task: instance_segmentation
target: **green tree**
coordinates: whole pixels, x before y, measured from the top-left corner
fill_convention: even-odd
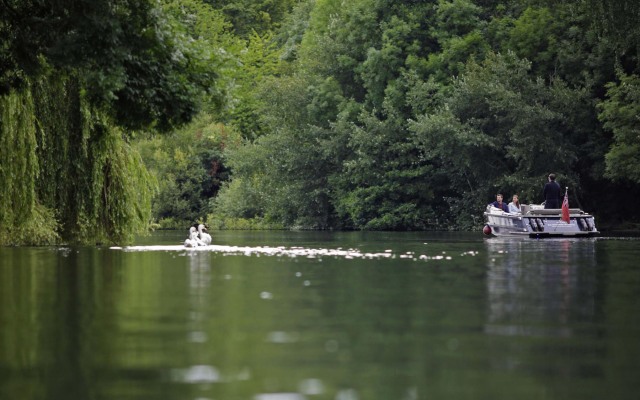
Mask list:
[[[226,71],[232,84],[229,90],[230,101],[224,114],[220,114],[221,119],[233,125],[247,140],[254,140],[265,132],[260,122],[259,112],[262,107],[257,88],[267,78],[278,74],[282,68],[281,51],[277,46],[271,33],[260,35],[253,33],[244,43],[243,49],[235,55],[236,66]]]
[[[421,115],[411,126],[418,147],[425,158],[437,164],[448,181],[443,196],[448,197],[457,222],[460,226],[471,227],[475,223],[473,215],[462,210],[480,210],[496,192],[519,193],[525,202],[539,202],[540,183],[550,171],[560,172],[565,183],[575,187],[577,180],[572,168],[577,159],[578,146],[570,140],[573,127],[568,122],[564,102],[584,103],[583,92],[570,90],[558,80],[548,87],[542,79],[534,79],[530,74],[531,64],[510,53],[505,55],[493,54],[482,63],[471,63],[462,77],[455,81],[451,95],[436,113]]]
[[[155,181],[147,172],[138,154],[124,138],[132,137],[130,129],[146,127],[164,131],[190,120],[202,103],[214,105],[221,99],[221,92],[216,85],[218,53],[207,48],[205,41],[189,39],[180,20],[162,12],[155,3],[108,0],[93,2],[79,0],[63,3],[55,1],[7,1],[0,2],[0,67],[1,107],[6,118],[0,119],[0,151],[9,161],[16,157],[26,157],[28,168],[21,173],[22,165],[9,162],[0,176],[4,197],[11,198],[19,213],[2,210],[3,223],[0,242],[17,244],[61,240],[68,242],[127,242],[137,233],[147,230],[150,220],[150,203]],[[23,179],[20,186],[13,184],[17,172]],[[11,141],[12,135],[22,138],[17,144]],[[41,236],[24,234],[41,231]]]
[[[150,217],[150,201],[155,181],[148,175],[139,155],[123,140],[124,132],[112,125],[103,113],[91,108],[78,89],[78,80],[66,75],[53,75],[39,80],[25,89],[0,97],[3,117],[0,121],[0,153],[3,157],[0,177],[3,201],[0,213],[3,223],[0,232],[0,244],[44,244],[58,241],[89,243],[128,242],[134,234],[147,230]]]
[[[561,36],[564,34],[563,26],[564,20],[557,18],[553,11],[547,8],[535,8],[529,7],[514,21],[514,25],[510,32],[510,38],[507,45],[521,58],[528,59],[534,63],[533,69],[539,76],[548,77],[553,70],[554,62],[557,54],[557,46]]]
[[[347,147],[354,156],[344,158],[341,170],[330,178],[335,191],[334,203],[340,216],[352,226],[359,229],[396,230],[433,228],[438,224],[434,205],[433,174],[433,164],[421,158],[407,131],[405,120],[399,115],[390,115],[383,119],[363,110],[357,123],[340,122],[336,128],[338,134],[348,135]]]
[[[220,61],[218,86],[224,91],[226,100],[221,107],[205,107],[207,114],[199,117],[194,123],[167,136],[158,136],[140,141],[137,145],[154,174],[161,178],[159,195],[153,200],[153,215],[162,227],[183,227],[197,220],[203,221],[211,213],[210,203],[228,176],[227,151],[235,147],[231,138],[238,134],[250,141],[255,140],[262,135],[264,128],[260,121],[259,111],[262,105],[257,88],[267,77],[280,73],[282,63],[274,36],[269,29],[249,32],[240,36],[236,34],[225,10],[217,9],[205,2],[192,1],[167,1],[163,9],[184,27],[182,33],[203,44],[208,50],[215,52]],[[257,202],[243,202],[227,201],[227,209],[237,209],[241,203],[252,209],[257,207]],[[204,138],[198,132],[209,132]],[[251,198],[242,194],[244,200]]]
[[[308,29],[310,21],[310,14],[315,8],[316,3],[315,0],[304,0],[298,2],[293,8],[291,12],[286,16],[281,27],[277,31],[277,40],[283,51],[282,58],[288,61],[292,61],[296,59],[298,55],[298,51],[304,37]]]
[[[639,72],[640,66],[640,26],[637,24],[640,19],[640,3],[632,1],[602,0],[589,0],[585,2],[580,1],[578,4],[585,7],[585,11],[597,28],[598,33],[602,34],[612,45],[612,49],[616,53],[619,63],[627,73],[634,72]]]
[[[292,8],[296,2],[295,0],[203,0],[214,8],[222,11],[231,23],[236,34],[241,38],[245,38],[255,32],[260,35],[264,34],[270,31],[274,31]]]
[[[328,174],[336,169],[331,156],[334,147],[328,127],[327,118],[332,118],[341,98],[336,81],[315,81],[313,86],[307,87],[310,82],[310,76],[293,76],[285,78],[267,80],[260,91],[260,97],[267,106],[261,113],[263,122],[273,133],[259,137],[255,142],[231,153],[229,162],[236,178],[222,191],[220,197],[216,200],[218,213],[232,213],[231,216],[248,218],[259,217],[271,222],[307,228],[327,228],[334,225],[332,209],[330,205],[330,188],[327,184]],[[247,208],[232,207],[228,199],[241,197],[255,199]]]
[[[129,128],[139,128],[152,125],[159,129],[166,129],[189,120],[196,113],[203,98],[220,96],[215,87],[217,61],[214,53],[178,34],[175,24],[150,1],[115,0],[85,1],[75,0],[62,3],[57,1],[25,1],[5,0],[0,5],[0,44],[4,50],[1,54],[0,87],[6,92],[12,88],[18,88],[29,78],[33,79],[47,73],[48,68],[79,71],[83,90],[87,90],[87,101],[94,105],[99,105],[114,118],[117,124]]]
[[[13,92],[0,98],[0,244],[47,244],[54,243],[58,238],[58,224],[51,209],[42,205],[35,196],[36,181],[40,167],[36,151],[37,138],[33,99],[28,93],[23,95]]]
[[[620,151],[629,149],[629,122],[633,109],[632,76],[637,76],[637,28],[631,25],[638,7],[609,1],[567,2],[516,0],[506,1],[435,0],[430,2],[366,0],[321,0],[301,2],[276,36],[287,61],[259,87],[251,121],[260,128],[260,138],[230,157],[234,179],[220,194],[218,211],[246,217],[254,215],[273,219],[290,226],[378,229],[427,229],[446,225],[466,229],[479,225],[480,212],[497,191],[519,192],[524,201],[540,202],[540,189],[550,171],[556,172],[563,185],[571,186],[572,200],[588,208],[612,199],[623,184],[613,185],[614,172],[632,176],[634,158]],[[618,28],[611,16],[627,12]],[[595,105],[607,96],[600,109],[599,121]],[[231,199],[257,199],[249,203]],[[625,74],[616,77],[616,67]]]
[[[309,27],[319,27],[307,32],[300,45],[297,63],[300,71],[292,76],[269,80],[261,91],[264,105],[261,122],[268,128],[268,134],[231,159],[234,174],[241,179],[240,183],[231,183],[227,191],[222,192],[218,204],[229,204],[225,197],[240,190],[263,194],[262,214],[288,225],[315,227],[341,226],[376,229],[424,228],[424,201],[411,199],[411,194],[421,193],[420,168],[402,171],[415,160],[416,152],[409,149],[405,113],[410,108],[403,97],[409,86],[400,76],[408,55],[420,51],[419,41],[423,38],[422,14],[404,4],[395,5],[389,11],[383,2],[365,0],[343,5],[330,1],[319,2],[310,14]],[[396,189],[407,193],[384,199],[382,192]],[[388,161],[377,164],[375,171],[368,171],[368,167],[377,157]],[[367,129],[376,129],[377,140],[367,140]],[[371,174],[384,174],[379,182],[372,181]],[[388,148],[374,148],[371,143],[384,143]],[[383,173],[384,169],[395,168],[395,173]],[[366,191],[380,193],[375,199]],[[404,210],[411,210],[411,215],[403,216]],[[426,13],[430,7],[420,7]]]
[[[226,151],[228,147],[233,148],[239,146],[239,136],[221,123],[216,123],[210,115],[202,114],[190,124],[169,135],[157,136],[140,140],[135,144],[151,173],[159,182],[158,195],[153,198],[153,218],[162,228],[183,228],[197,221],[204,222],[210,210],[210,200],[216,196],[222,185],[228,178],[228,169],[226,165]]]
[[[640,117],[640,77],[636,75],[619,74],[620,83],[611,83],[607,85],[607,99],[599,105],[600,112],[599,117],[603,124],[603,127],[613,133],[613,143],[606,155],[606,173],[608,177],[617,180],[628,180],[635,183],[640,183],[640,128],[638,124]]]
[[[438,44],[437,50],[424,55],[427,60],[425,64],[427,74],[431,75],[441,83],[446,84],[450,81],[451,77],[457,76],[463,72],[465,63],[472,57],[481,60],[490,48],[482,32],[486,24],[480,17],[482,9],[468,0],[458,0],[452,1],[440,0],[437,5],[433,24],[430,29],[431,35]]]

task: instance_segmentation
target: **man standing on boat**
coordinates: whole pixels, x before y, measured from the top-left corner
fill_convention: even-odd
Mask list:
[[[544,186],[543,191],[543,195],[545,199],[545,209],[560,209],[560,202],[561,188],[559,184],[555,181],[556,177],[552,172],[548,177],[548,182]]]
[[[503,202],[503,195],[499,193],[496,196],[496,201],[495,201],[492,203],[491,204],[492,206],[502,210],[505,212],[509,212],[509,210],[507,204]]]

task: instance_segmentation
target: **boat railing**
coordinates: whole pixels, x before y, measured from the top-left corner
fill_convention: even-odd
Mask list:
[[[562,213],[562,209],[529,209],[526,213],[523,209],[523,214],[536,215],[559,215]],[[584,214],[584,213],[581,209],[577,208],[570,208],[568,212],[572,215],[579,214]]]
[[[562,209],[544,209],[539,205],[535,204],[531,205],[527,204],[524,204],[520,206],[521,212],[519,213],[508,213],[498,208],[493,207],[492,205],[488,205],[486,211],[491,214],[516,215],[529,216],[558,216],[562,214]],[[569,208],[569,215],[589,215],[582,210],[578,208]]]

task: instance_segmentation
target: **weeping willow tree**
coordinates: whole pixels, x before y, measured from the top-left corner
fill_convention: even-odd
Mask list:
[[[171,7],[174,1],[138,0],[2,0],[0,6],[0,105],[2,115],[0,126],[0,188],[0,244],[42,243],[55,241],[76,242],[125,242],[147,226],[150,213],[150,198],[155,186],[140,158],[127,142],[128,133],[134,130],[168,132],[190,121],[205,103],[213,111],[223,103],[224,85],[218,86],[218,71],[226,57],[222,51],[214,51],[205,34],[192,34],[188,26],[193,16],[189,8]],[[224,22],[209,9],[212,19],[211,28]]]
[[[89,243],[127,243],[134,235],[147,229],[151,213],[151,197],[157,184],[145,168],[139,155],[125,140],[125,134],[104,115],[83,98],[83,92],[76,78],[57,75],[42,78],[18,92],[14,91],[0,98],[1,118],[0,123],[0,245],[47,244],[56,242]]]
[[[36,153],[36,131],[34,105],[30,92],[13,92],[0,98],[0,244],[27,244],[52,243],[58,239],[58,225],[52,209],[47,208],[37,201],[36,187],[39,165]]]

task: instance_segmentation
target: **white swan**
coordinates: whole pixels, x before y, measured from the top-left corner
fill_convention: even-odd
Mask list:
[[[207,233],[207,231],[204,225],[203,224],[199,224],[198,228],[199,238],[203,243],[205,245],[210,245],[212,241],[212,239],[211,235]]]
[[[196,228],[192,226],[189,231],[189,237],[185,240],[184,245],[186,247],[197,247],[199,244],[199,240],[197,237],[197,233]]]

